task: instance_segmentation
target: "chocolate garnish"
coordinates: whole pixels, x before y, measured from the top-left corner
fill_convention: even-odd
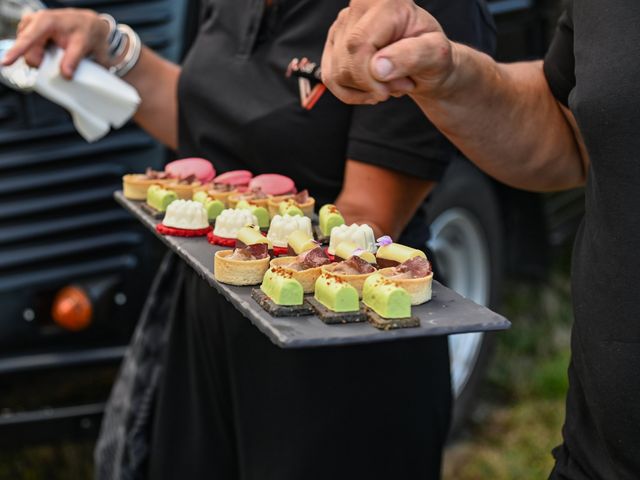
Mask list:
[[[305,189],[298,193],[293,197],[293,200],[298,204],[302,204],[306,203],[309,199],[309,194],[308,190]]]
[[[376,268],[358,256],[353,256],[348,259],[342,262],[338,263],[332,271],[334,273],[349,275],[366,274],[375,272]]]
[[[213,188],[216,192],[225,193],[232,191],[234,188],[231,184],[219,183],[214,183],[214,187]]]
[[[228,258],[234,260],[246,261],[263,259],[269,256],[268,252],[268,248],[267,244],[263,243],[251,245],[246,245],[239,247],[237,247],[234,251]]]
[[[393,272],[390,272],[389,278],[404,279],[414,279],[428,277],[432,272],[432,267],[429,261],[422,257],[413,257],[395,267]]]
[[[326,253],[324,249],[320,247],[315,248],[304,252],[298,256],[298,261],[304,269],[308,269],[315,268],[325,265],[331,262]]]
[[[381,268],[397,267],[400,263],[398,261],[394,260],[377,257],[377,262],[380,267]]]
[[[148,167],[145,172],[145,175],[148,179],[153,180],[162,180],[170,178],[169,174],[167,172],[161,171],[156,171],[154,170],[150,167]]]

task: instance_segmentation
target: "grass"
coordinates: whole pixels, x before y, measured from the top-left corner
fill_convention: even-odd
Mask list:
[[[566,373],[570,356],[569,343],[572,318],[568,264],[564,255],[545,284],[535,286],[525,283],[509,284],[505,297],[504,313],[513,323],[512,329],[498,335],[496,351],[488,372],[486,384],[482,393],[482,400],[467,431],[462,438],[448,449],[445,457],[444,480],[515,479],[523,480],[547,478],[553,466],[552,449],[561,442],[561,429],[564,418],[564,400],[568,386]]]
[[[567,263],[563,256],[545,285],[514,283],[508,286],[503,313],[513,321],[513,327],[509,331],[498,334],[495,354],[490,366],[479,404],[467,430],[461,439],[449,448],[445,456],[444,480],[522,480],[547,478],[553,464],[551,449],[561,441],[560,431],[564,417],[564,399],[567,387],[566,371],[569,359],[569,338],[572,315],[570,305],[569,279]],[[0,480],[81,479],[91,478],[92,443],[67,443],[0,452]],[[31,395],[24,396],[24,389],[18,388],[23,395],[13,394],[15,403],[25,403]],[[42,381],[36,381],[32,385],[43,386]],[[1,386],[6,394],[10,385]]]

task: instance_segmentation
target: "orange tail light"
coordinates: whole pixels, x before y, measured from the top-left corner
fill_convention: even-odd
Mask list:
[[[91,323],[93,312],[93,307],[91,302],[87,295],[81,288],[70,286],[62,289],[58,292],[53,302],[51,313],[53,320],[62,328],[72,331],[79,331],[88,327]]]

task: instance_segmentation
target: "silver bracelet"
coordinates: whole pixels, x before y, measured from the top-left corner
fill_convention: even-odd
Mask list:
[[[123,77],[133,69],[139,60],[142,48],[142,43],[140,38],[136,32],[132,28],[125,24],[118,24],[117,28],[121,33],[128,40],[127,44],[128,48],[124,58],[120,63],[111,67],[109,71],[119,77]]]
[[[108,14],[103,13],[98,15],[100,19],[107,23],[109,29],[107,37],[107,51],[110,58],[112,59],[116,58],[122,54],[124,41],[123,40],[123,35],[117,27],[117,24],[114,18]]]

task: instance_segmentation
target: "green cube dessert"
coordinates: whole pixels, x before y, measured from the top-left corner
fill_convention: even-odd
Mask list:
[[[328,204],[322,207],[319,211],[319,227],[322,234],[328,238],[331,234],[331,230],[335,227],[345,224],[345,221],[343,217],[335,206],[336,205]]]
[[[291,273],[277,267],[271,267],[265,274],[260,288],[276,305],[291,306],[303,305],[303,288],[301,284],[292,277]]]
[[[153,185],[148,188],[147,193],[147,204],[156,210],[161,212],[165,212],[168,206],[174,201],[178,199],[177,194],[171,190],[165,189],[158,185]]]
[[[204,206],[207,213],[208,218],[210,221],[215,220],[220,213],[225,209],[224,203],[219,200],[214,199],[209,196],[205,191],[199,191],[193,194],[193,200],[199,202]]]
[[[256,217],[258,221],[258,225],[260,229],[268,229],[270,225],[270,218],[268,210],[264,207],[260,206],[252,205],[245,200],[240,200],[236,205],[236,209],[246,209],[251,211]]]
[[[363,288],[363,303],[370,308],[381,317],[387,319],[392,319],[407,318],[411,316],[411,298],[408,292],[399,286],[394,282],[387,279],[380,274],[377,273],[370,276],[365,282]]]
[[[304,216],[303,211],[296,205],[294,201],[287,200],[279,203],[279,213],[283,216],[287,215],[294,216]]]
[[[359,298],[357,290],[347,282],[343,281],[332,275],[328,275],[324,274],[317,279],[315,285],[315,292],[314,296],[316,300],[333,312],[355,312],[359,311]]]

